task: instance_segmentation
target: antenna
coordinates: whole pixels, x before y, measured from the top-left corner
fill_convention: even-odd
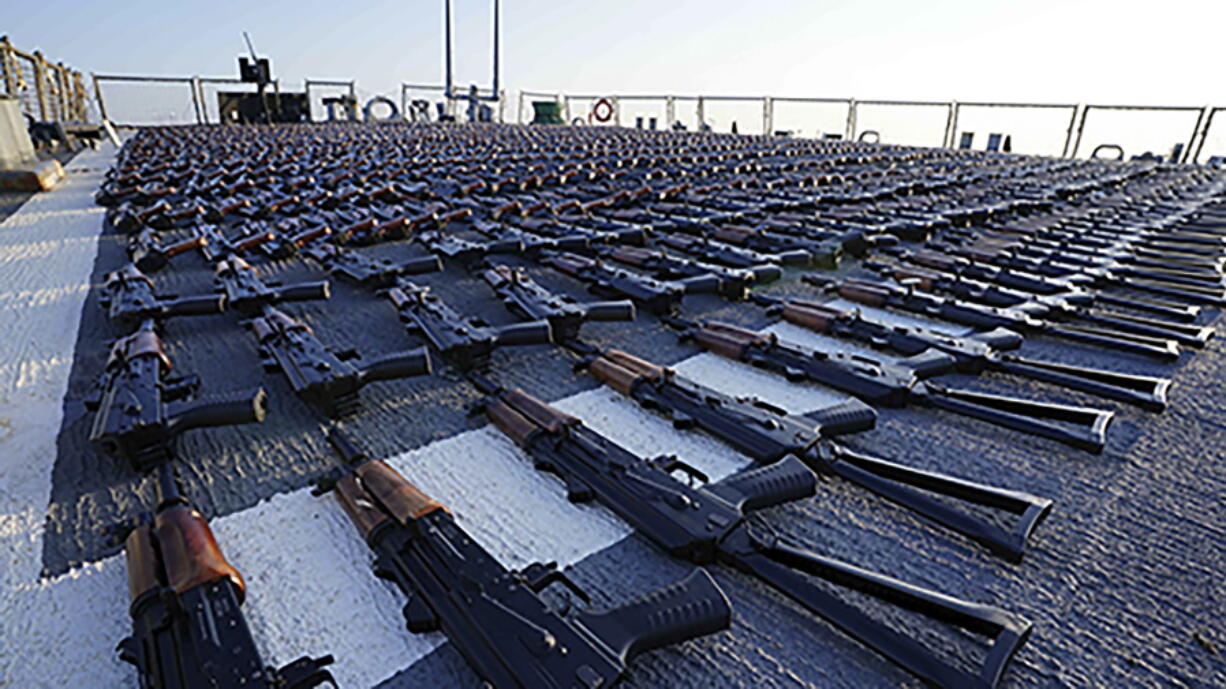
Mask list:
[[[256,53],[251,40],[247,31],[243,31],[242,34],[251,56],[253,61],[257,60]]]

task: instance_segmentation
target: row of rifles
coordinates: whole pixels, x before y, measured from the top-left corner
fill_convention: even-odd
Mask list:
[[[115,232],[126,235],[129,262],[107,275],[100,303],[121,332],[87,406],[94,411],[90,440],[99,451],[159,476],[158,505],[126,538],[133,633],[120,647],[147,687],[310,687],[333,683],[329,655],[266,668],[240,610],[245,587],[175,477],[175,437],[192,428],[261,422],[268,411],[264,389],[201,397],[197,376],[173,374],[158,331],[165,319],[236,312],[268,372],[281,372],[297,395],[329,419],[340,466],[316,482],[317,493],[332,490],[373,553],[374,572],[403,591],[409,632],[443,631],[488,687],[606,687],[618,681],[634,654],[725,630],[731,621],[730,603],[705,568],[722,564],[759,581],[933,687],[995,687],[1032,630],[1030,621],[1001,607],[965,601],[822,555],[779,534],[751,513],[815,495],[819,477],[842,478],[1014,563],[1053,504],[1046,498],[853,450],[837,437],[874,427],[878,408],[915,406],[963,416],[1094,453],[1103,451],[1114,410],[973,392],[942,377],[995,371],[1158,413],[1166,407],[1171,380],[1064,363],[1018,353],[1026,338],[1051,338],[1171,364],[1212,337],[1202,312],[1225,301],[1226,207],[1221,176],[1205,169],[1142,163],[1100,163],[824,141],[585,128],[340,124],[315,126],[149,128],[128,139],[97,195]],[[360,388],[371,382],[432,374],[436,362],[482,394],[481,412],[519,446],[533,468],[558,476],[570,501],[597,501],[663,553],[697,567],[683,580],[612,609],[558,607],[540,593],[557,582],[586,604],[588,596],[551,562],[509,572],[441,504],[420,492],[388,463],[365,455],[336,422],[361,412]],[[713,436],[751,459],[755,467],[716,482],[678,457],[642,458],[530,393],[497,384],[498,369],[517,360],[492,354],[503,346],[552,345],[572,353],[576,367],[681,429]],[[656,319],[702,350],[787,378],[844,392],[846,402],[804,415],[720,391],[637,354],[583,341],[585,322]],[[327,280],[286,285],[264,277],[259,264],[295,258],[388,302],[408,331],[428,346],[367,359],[326,346],[285,303],[330,298]],[[835,594],[829,583],[964,629],[988,645],[976,667],[946,657]],[[446,266],[476,273],[518,322],[498,327],[464,313],[412,278]],[[688,295],[710,295],[826,336],[806,345],[720,321],[686,318]],[[215,292],[186,296],[159,294],[150,275],[197,251],[214,270]],[[584,284],[600,301],[582,301],[532,278],[545,275]],[[810,296],[776,296],[762,286],[777,280],[807,285]],[[882,310],[945,322],[946,327],[900,326]],[[377,258],[362,246],[395,244],[404,255]]]

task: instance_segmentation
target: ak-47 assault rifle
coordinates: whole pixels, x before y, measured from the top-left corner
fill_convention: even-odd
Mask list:
[[[223,293],[227,308],[238,312],[249,319],[261,315],[263,307],[284,302],[328,299],[331,295],[328,281],[318,281],[285,286],[276,281],[264,281],[247,261],[235,255],[222,260],[216,264],[214,281],[216,289]]]
[[[747,298],[750,286],[772,282],[782,277],[783,270],[776,265],[764,264],[745,269],[731,269],[690,259],[677,257],[662,250],[652,250],[640,247],[593,247],[587,251],[596,256],[650,272],[656,279],[679,280],[686,285],[688,281],[709,280],[713,277],[717,282],[714,290],[726,298],[739,301]],[[705,282],[699,284],[704,290],[708,289]],[[692,288],[688,293],[697,293],[697,289]]]
[[[995,307],[952,299],[914,289],[915,285],[894,285],[870,280],[850,279],[837,280],[824,275],[806,274],[801,277],[802,281],[819,289],[822,293],[835,295],[866,306],[894,309],[982,329],[1004,328],[1025,334],[1033,333],[1170,361],[1178,359],[1181,349],[1175,341],[1068,323],[1051,323],[1020,309]]]
[[[266,413],[266,396],[262,387],[243,393],[189,401],[199,387],[199,379],[194,375],[170,377],[171,363],[154,328],[154,321],[148,318],[136,332],[119,340],[113,345],[104,371],[91,394],[84,402],[87,409],[95,412],[89,440],[104,453],[127,460],[137,471],[146,469],[171,459],[173,439],[180,433],[196,428],[262,422]]]
[[[99,303],[107,312],[112,323],[128,331],[148,319],[161,320],[172,317],[217,314],[224,310],[224,297],[220,295],[211,295],[180,297],[176,295],[159,295],[154,292],[153,281],[133,264],[127,264],[122,268],[106,275],[104,289],[100,296]]]
[[[431,362],[424,347],[378,357],[360,368],[349,362],[360,357],[354,349],[335,352],[322,344],[306,324],[270,306],[264,306],[261,316],[246,322],[257,339],[264,369],[271,372],[279,370],[285,375],[296,394],[331,418],[341,418],[356,413],[360,407],[359,390],[368,383],[424,375],[431,372]]]
[[[1162,339],[1171,339],[1182,345],[1199,349],[1205,346],[1214,333],[1213,328],[1150,318],[1121,312],[1093,310],[1083,304],[1094,299],[1086,292],[1073,292],[1073,298],[1080,303],[1075,303],[1061,294],[1029,295],[928,268],[898,266],[882,262],[866,261],[865,268],[892,277],[902,285],[914,284],[924,291],[1004,308],[1023,310],[1035,316],[1058,322],[1078,321],[1113,330]]]
[[[502,689],[569,689],[573,687],[611,687],[626,672],[628,662],[638,653],[727,629],[732,611],[724,594],[708,573],[697,568],[685,579],[616,608],[577,611],[551,606],[538,593],[555,582],[563,585],[582,601],[591,604],[586,594],[552,563],[534,563],[519,571],[509,571],[458,524],[447,508],[424,494],[389,465],[359,452],[346,437],[333,430],[328,437],[351,469],[319,482],[315,495],[334,488],[340,504],[374,554],[375,575],[393,582],[409,600],[403,611],[410,633],[444,632],[486,686]]]
[[[1114,412],[1094,408],[1036,402],[1017,398],[973,392],[921,379],[913,370],[900,363],[883,363],[864,356],[808,348],[782,341],[775,335],[758,333],[724,323],[710,322],[702,324],[665,316],[664,323],[680,330],[682,340],[692,340],[707,351],[785,376],[789,381],[811,381],[852,395],[874,406],[899,407],[911,404],[934,407],[1026,433],[1040,436],[1095,453],[1103,451],[1107,429],[1114,417]],[[930,350],[924,358],[945,357],[942,353]]]
[[[1102,369],[1074,366],[1005,353],[1021,346],[1023,337],[1011,330],[1001,329],[958,336],[920,327],[891,325],[867,318],[857,310],[848,310],[810,301],[777,299],[753,293],[752,300],[767,308],[768,314],[782,316],[786,321],[817,333],[852,341],[907,357],[900,362],[921,378],[955,372],[978,374],[985,370],[994,370],[1039,380],[1156,411],[1165,409],[1171,379],[1127,374]]]
[[[1005,307],[1017,305],[1041,297],[1055,297],[1078,307],[1105,306],[1122,308],[1149,313],[1180,322],[1193,322],[1198,316],[1202,307],[1152,298],[1121,297],[1087,289],[1088,280],[1051,277],[1025,271],[1001,268],[969,259],[931,251],[917,251],[895,250],[887,253],[908,264],[901,266],[879,261],[865,261],[864,268],[899,280],[908,278],[900,271],[916,271],[918,277],[928,280],[973,281],[981,286],[974,291],[976,301],[994,306]],[[918,271],[930,271],[931,276],[923,277]]]
[[[136,668],[141,689],[308,689],[326,684],[337,686],[325,667],[333,662],[332,656],[300,658],[279,669],[264,665],[241,608],[247,587],[240,573],[225,558],[205,518],[180,494],[169,465],[164,465],[159,483],[159,501],[150,525],[147,520],[128,534],[125,544],[133,634],[118,643],[119,658]]]
[[[753,398],[734,398],[680,376],[676,372],[618,350],[597,351],[582,345],[572,348],[585,355],[579,364],[608,386],[670,419],[678,429],[697,428],[723,441],[760,464],[771,464],[793,454],[818,473],[841,477],[913,511],[980,544],[1012,562],[1020,562],[1029,536],[1050,510],[1051,500],[903,465],[882,458],[855,452],[824,437],[873,427],[876,415],[872,408],[855,399],[801,418]],[[1017,525],[1009,530],[928,496],[920,490],[934,493],[947,500],[958,500],[1019,515]]]
[[[597,501],[633,527],[640,535],[670,555],[698,565],[722,563],[760,580],[904,669],[934,685],[947,689],[988,689],[998,682],[1011,658],[1029,636],[1029,621],[996,607],[963,601],[791,545],[764,526],[754,527],[746,518],[750,512],[815,495],[817,477],[797,458],[789,455],[776,462],[709,485],[703,473],[673,456],[642,459],[585,426],[581,420],[557,410],[520,390],[504,391],[485,381],[473,380],[489,396],[482,406],[490,420],[530,455],[536,468],[557,475],[565,484],[568,498],[575,502]],[[974,674],[961,669],[807,579],[807,574],[987,637],[993,641],[983,666]],[[680,470],[690,478],[685,482],[673,475]]]
[[[566,252],[546,252],[541,252],[537,261],[589,285],[588,290],[595,295],[606,298],[629,298],[648,311],[660,315],[676,313],[685,294],[711,294],[719,290],[719,279],[712,275],[699,276],[678,281],[662,281],[647,277],[628,270],[612,267],[598,260]]]
[[[708,262],[745,269],[766,264],[793,266],[806,266],[809,262],[809,254],[802,250],[790,250],[777,253],[763,253],[713,240],[685,235],[673,235],[663,234],[656,237],[657,242],[662,246],[678,250]]]
[[[443,269],[441,259],[434,255],[408,259],[398,262],[387,259],[374,259],[360,252],[329,244],[317,243],[302,249],[302,253],[321,265],[331,276],[368,289],[383,289],[393,286],[396,280],[401,277],[436,272]]]
[[[219,227],[208,225],[201,225],[196,230],[196,237],[200,242],[201,253],[208,262],[214,264],[228,257],[241,255],[258,247],[273,241],[277,238],[276,233],[269,231],[257,231],[237,237],[230,237],[224,234]]]
[[[487,268],[481,272],[481,277],[502,301],[507,309],[522,319],[534,321],[548,320],[555,341],[560,343],[577,338],[582,324],[588,321],[608,322],[613,321],[633,321],[636,315],[634,303],[630,300],[598,302],[579,304],[571,297],[557,295],[538,284],[521,268],[512,268],[504,265],[488,264]]]
[[[131,237],[127,249],[128,256],[131,262],[144,272],[158,272],[168,264],[170,259],[198,248],[207,247],[208,239],[199,235],[175,242],[162,243],[159,236],[153,229],[146,229]]]
[[[462,316],[428,288],[401,278],[386,294],[410,334],[423,337],[448,361],[461,371],[482,370],[488,367],[493,350],[498,347],[549,344],[555,340],[549,321],[544,320],[494,327],[481,319]]]

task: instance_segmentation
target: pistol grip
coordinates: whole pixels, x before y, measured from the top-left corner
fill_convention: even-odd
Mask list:
[[[815,495],[817,476],[797,457],[789,454],[775,463],[738,474],[713,486],[711,490],[745,512],[756,510]]]
[[[691,574],[674,584],[657,590],[617,608],[598,613],[582,612],[577,616],[581,624],[599,638],[625,662],[642,652],[726,629],[730,624],[731,608],[726,596],[706,570],[697,567]]]

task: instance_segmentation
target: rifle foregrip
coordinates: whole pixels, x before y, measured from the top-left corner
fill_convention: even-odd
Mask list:
[[[224,295],[212,295],[210,296],[191,297],[177,299],[166,305],[165,316],[181,316],[208,315],[220,313],[224,310]]]
[[[628,299],[620,301],[610,301],[589,303],[583,306],[585,320],[598,322],[631,321],[636,318],[636,311],[634,303]]]
[[[871,406],[856,398],[850,398],[834,405],[805,415],[806,418],[816,422],[820,434],[824,437],[828,437],[864,431],[874,428],[878,417],[876,410]]]
[[[416,275],[441,271],[443,267],[441,259],[437,256],[428,256],[405,261],[399,265],[399,273],[406,275]]]
[[[731,608],[727,597],[705,569],[697,568],[691,574],[674,584],[657,590],[617,608],[599,613],[581,613],[579,617],[583,625],[609,646],[625,662],[642,652],[714,633],[728,628],[731,618]]]
[[[158,558],[153,546],[151,530],[149,524],[142,524],[131,532],[125,541],[125,550],[130,599],[130,603],[134,606],[143,595],[160,587],[159,576],[161,568]]]
[[[304,283],[283,288],[277,291],[278,301],[304,301],[330,299],[330,284],[326,281],[315,281],[317,282]]]
[[[711,489],[745,511],[752,511],[812,496],[816,491],[816,475],[799,458],[789,454],[773,464],[742,473],[725,480]]]
[[[717,276],[713,274],[707,274],[683,279],[678,282],[683,286],[684,294],[714,294],[718,292],[723,285],[723,281]]]
[[[263,422],[267,413],[267,397],[263,388],[259,387],[250,391],[217,396],[198,400],[179,409],[171,416],[167,425],[172,434],[198,428]]]
[[[185,505],[177,505],[156,514],[153,530],[160,549],[166,577],[166,584],[181,594],[193,588],[224,578],[231,580],[240,604],[245,595],[245,583],[240,573],[225,558],[207,522],[198,511]]]
[[[528,440],[539,427],[522,414],[517,411],[501,400],[494,400],[485,406],[485,411],[491,422],[506,434],[519,446],[524,447]]]
[[[500,346],[515,346],[553,343],[553,336],[551,326],[547,320],[539,320],[530,322],[510,325],[498,329],[495,338],[495,345]]]
[[[364,382],[383,381],[425,375],[432,372],[432,365],[426,348],[423,347],[401,353],[384,356],[376,359],[360,369],[360,374]]]

